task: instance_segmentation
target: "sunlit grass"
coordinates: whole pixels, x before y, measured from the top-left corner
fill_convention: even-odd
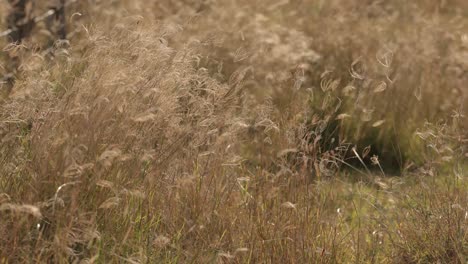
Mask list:
[[[266,2],[232,1],[209,2],[155,1],[83,2],[73,8],[81,12],[69,20],[70,45],[57,45],[45,55],[38,32],[17,49],[21,62],[13,88],[0,103],[0,262],[107,263],[121,262],[140,263],[465,263],[468,250],[467,224],[468,210],[466,103],[464,55],[468,47],[463,2],[427,3],[336,1],[281,1],[276,6]],[[3,54],[1,63],[8,64],[8,53]]]

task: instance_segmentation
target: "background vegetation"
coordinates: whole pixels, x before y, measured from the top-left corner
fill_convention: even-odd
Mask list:
[[[70,2],[62,14],[66,19],[66,39],[60,39],[61,19],[38,21],[21,42],[11,43],[7,37],[0,39],[2,50],[0,69],[2,75],[0,107],[0,262],[103,263],[123,262],[138,263],[466,263],[468,252],[467,114],[468,88],[468,4],[464,0],[429,1],[327,0],[245,1],[151,0],[89,1]],[[58,3],[39,1],[27,11],[30,17],[39,17]],[[2,29],[8,29],[7,14],[12,12],[10,2],[1,2]]]

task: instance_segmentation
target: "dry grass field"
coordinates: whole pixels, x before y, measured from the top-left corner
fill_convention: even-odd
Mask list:
[[[457,263],[468,264],[468,2],[464,0],[277,0],[128,0],[112,1],[84,0],[71,3],[66,8],[67,40],[58,40],[42,20],[21,43],[9,43],[7,37],[0,38],[0,76],[6,76],[0,84],[0,263]],[[47,11],[53,1],[37,1],[30,14],[36,17]],[[7,29],[8,1],[0,2],[0,31]]]

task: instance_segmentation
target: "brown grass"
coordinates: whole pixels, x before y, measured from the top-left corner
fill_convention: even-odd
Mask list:
[[[58,42],[52,50],[46,47],[40,24],[31,38],[5,52],[17,52],[21,61],[14,87],[0,102],[0,262],[103,263],[425,263],[466,263],[468,252],[468,214],[466,92],[467,16],[464,1],[423,2],[382,1],[279,1],[277,5],[265,2],[233,1],[83,1],[69,11],[69,46]],[[1,63],[8,64],[5,53]]]

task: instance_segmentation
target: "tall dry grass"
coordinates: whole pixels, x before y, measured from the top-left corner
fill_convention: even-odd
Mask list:
[[[468,188],[466,180],[467,156],[465,65],[467,21],[463,2],[449,1],[437,4],[422,2],[294,1],[253,3],[242,1],[136,1],[102,2],[84,1],[73,8],[81,12],[69,18],[69,45],[58,43],[44,54],[40,31],[15,49],[22,61],[13,91],[0,102],[0,258],[2,262],[105,263],[112,262],[195,263],[465,263],[468,246],[467,232]]]

